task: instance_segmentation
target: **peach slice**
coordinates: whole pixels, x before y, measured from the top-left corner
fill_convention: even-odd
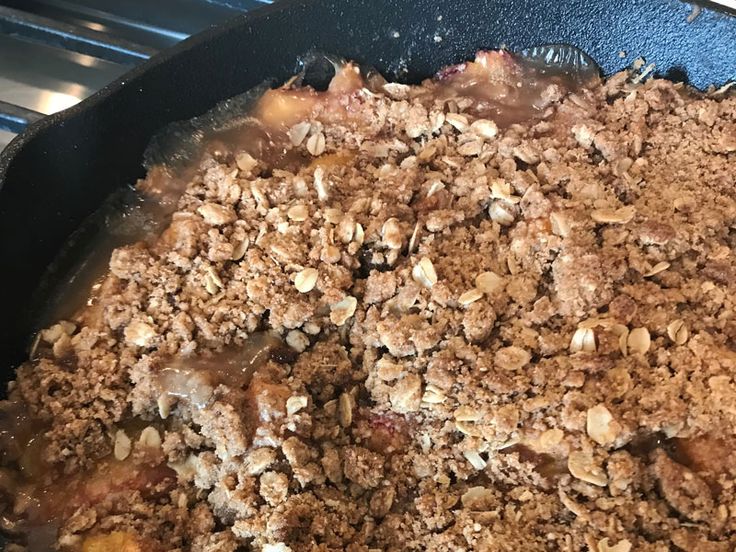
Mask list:
[[[355,111],[351,106],[354,94],[364,86],[364,81],[357,66],[349,63],[341,67],[336,73],[330,83],[327,91],[321,92],[309,87],[297,88],[281,88],[268,90],[257,103],[254,114],[267,128],[285,130],[300,122],[316,118],[324,122],[337,123],[344,122],[351,118]]]
[[[82,548],[82,552],[144,552],[152,551],[150,544],[145,542],[137,536],[129,532],[115,531],[109,534],[89,536],[83,541]]]

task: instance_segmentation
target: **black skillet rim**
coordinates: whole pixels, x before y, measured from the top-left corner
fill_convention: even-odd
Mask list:
[[[310,0],[280,0],[271,4],[263,5],[223,23],[196,34],[161,52],[117,78],[74,106],[56,113],[48,115],[30,125],[10,142],[0,153],[0,190],[2,189],[9,166],[18,153],[43,130],[72,119],[81,113],[94,107],[119,90],[147,72],[150,68],[175,57],[182,53],[244,24],[253,23],[272,14],[298,6],[308,6]],[[705,1],[697,4],[709,10],[736,17],[736,10],[710,1]]]

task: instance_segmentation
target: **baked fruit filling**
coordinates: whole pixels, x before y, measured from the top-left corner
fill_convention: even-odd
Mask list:
[[[679,84],[625,72],[601,81],[580,67],[542,65],[537,58],[481,51],[473,61],[444,69],[419,86],[391,83],[350,63],[340,64],[325,91],[294,82],[265,92],[247,113],[200,137],[201,151],[187,170],[157,165],[138,186],[141,195],[160,206],[161,229],[116,249],[86,301],[72,314],[43,330],[0,406],[0,525],[12,551],[128,552],[343,551],[732,551],[736,545],[736,463],[733,458],[736,423],[736,98],[725,89],[702,94]]]

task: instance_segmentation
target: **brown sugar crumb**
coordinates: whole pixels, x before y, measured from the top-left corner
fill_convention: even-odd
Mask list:
[[[661,79],[632,84],[627,73],[571,91],[558,81],[522,91],[545,109],[513,120],[492,120],[483,91],[468,85],[478,79],[518,79],[524,70],[507,52],[487,52],[418,86],[387,84],[370,90],[352,64],[339,71],[327,93],[289,87],[267,92],[254,113],[270,129],[284,156],[222,144],[204,156],[160,237],[116,249],[94,299],[75,316],[41,331],[32,359],[19,368],[4,409],[16,418],[11,446],[3,448],[2,480],[31,501],[3,495],[2,506],[20,519],[17,541],[55,519],[58,550],[92,552],[124,546],[136,550],[301,552],[427,550],[614,552],[682,550],[722,552],[736,547],[736,464],[731,460],[736,430],[736,262],[734,257],[736,96],[709,97]],[[63,488],[65,501],[48,501]]]
[[[713,506],[713,499],[708,485],[698,476],[691,471],[673,461],[663,451],[656,451],[654,467],[654,474],[658,481],[662,493],[669,504],[682,515],[694,521],[701,521],[712,514]]]

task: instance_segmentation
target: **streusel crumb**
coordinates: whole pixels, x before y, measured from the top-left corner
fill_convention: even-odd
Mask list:
[[[358,75],[350,65],[307,117],[290,120],[287,153],[300,162],[270,169],[264,159],[223,148],[205,157],[181,198],[170,224],[157,240],[118,248],[94,303],[65,325],[46,330],[37,357],[20,368],[10,396],[43,425],[42,472],[24,469],[52,487],[62,485],[64,500],[44,515],[58,521],[60,550],[107,551],[128,539],[132,550],[255,551],[591,551],[731,551],[736,545],[735,455],[736,409],[736,97],[706,96],[661,79],[631,85],[625,73],[578,90],[549,89],[535,118],[499,125],[480,115],[475,95],[441,97],[438,80],[419,86],[387,85],[384,92],[351,87]],[[252,375],[241,365],[249,347],[260,354]],[[32,507],[15,499],[16,514]]]

